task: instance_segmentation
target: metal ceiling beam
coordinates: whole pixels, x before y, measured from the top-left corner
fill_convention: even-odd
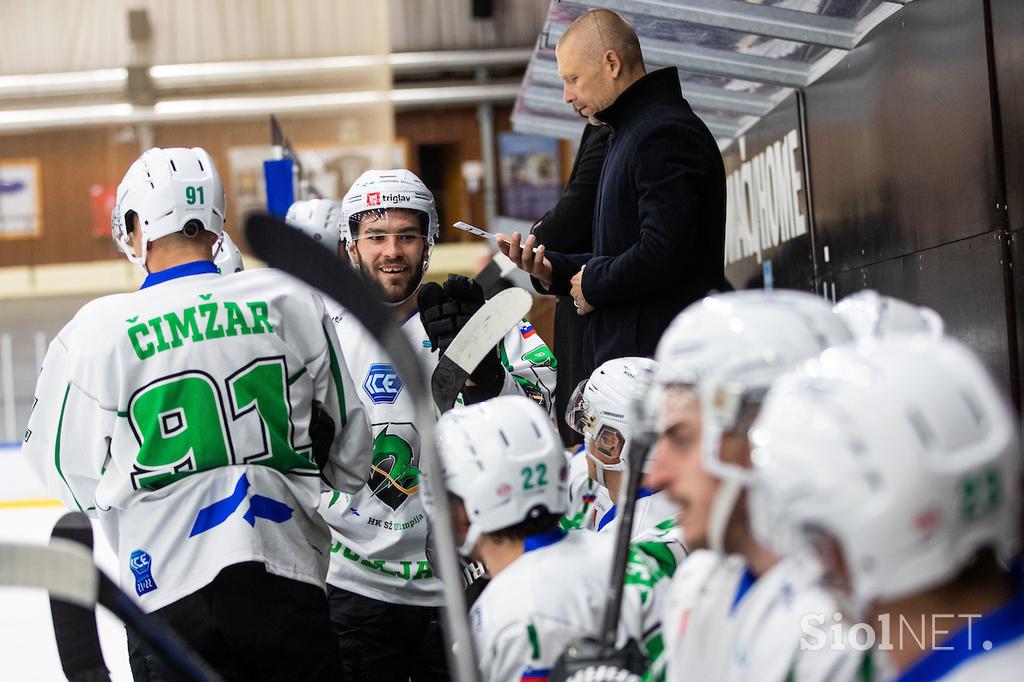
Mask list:
[[[490,83],[482,84],[335,93],[320,92],[269,96],[250,96],[158,101],[152,106],[135,106],[126,102],[94,106],[57,107],[0,111],[0,133],[23,132],[37,130],[132,124],[157,124],[203,120],[219,120],[261,118],[269,114],[309,116],[389,104],[397,110],[438,106],[453,106],[486,103],[512,103],[520,89],[520,83]]]
[[[542,116],[520,113],[512,113],[511,120],[513,131],[526,134],[535,134],[578,142],[581,137],[585,124],[582,120],[575,122],[563,119],[558,119]]]
[[[730,90],[689,82],[681,78],[681,85],[684,97],[695,106],[757,116],[762,116],[770,112],[777,105],[777,101],[773,98],[748,92]],[[530,79],[533,83],[554,88],[561,88],[562,84],[558,76],[556,63],[545,60],[534,60],[530,68]],[[660,67],[648,64],[648,72]]]
[[[711,48],[706,48],[640,36],[640,42],[645,58],[651,62],[675,66],[682,70],[764,83],[786,87],[806,87],[812,75],[811,65],[791,60],[770,58]],[[547,44],[552,47],[567,28],[563,25],[546,25]]]
[[[645,15],[799,42],[849,50],[856,45],[859,35],[857,21],[813,13],[733,0],[586,0],[585,6],[606,8],[619,12]]]

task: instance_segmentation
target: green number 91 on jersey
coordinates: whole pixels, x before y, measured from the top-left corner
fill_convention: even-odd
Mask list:
[[[231,464],[259,464],[286,473],[297,470],[316,472],[311,443],[296,444],[287,387],[301,376],[301,371],[289,381],[285,360],[282,356],[255,359],[232,374],[221,384],[204,371],[192,370],[160,378],[137,390],[130,399],[126,416],[140,448],[131,475],[133,488],[159,489],[193,473]],[[231,425],[245,418],[259,420],[262,430],[262,448],[250,453],[239,453],[231,436]]]

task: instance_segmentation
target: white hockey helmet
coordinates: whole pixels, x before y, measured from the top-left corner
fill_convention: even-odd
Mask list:
[[[462,500],[470,523],[469,532],[459,551],[468,556],[473,549],[481,533],[489,533],[511,527],[545,513],[565,514],[568,502],[568,464],[559,438],[546,412],[535,402],[521,395],[502,396],[447,412],[437,422],[436,437],[446,488]]]
[[[656,381],[660,386],[681,385],[690,387],[700,400],[702,441],[701,450],[704,468],[723,482],[713,502],[709,523],[709,541],[712,549],[723,553],[725,531],[742,487],[749,481],[751,470],[720,460],[720,445],[724,434],[737,432],[745,436],[772,381],[799,362],[816,356],[827,348],[852,342],[851,332],[823,298],[805,292],[789,290],[748,290],[713,295],[693,304],[679,314],[666,331],[658,345]]]
[[[342,204],[341,239],[350,244],[358,238],[354,232],[358,230],[360,218],[369,213],[385,215],[389,209],[403,209],[415,212],[420,216],[421,228],[427,243],[424,253],[424,271],[428,263],[431,249],[439,238],[439,222],[432,193],[414,173],[405,169],[371,170],[365,172],[356,180],[343,198]]]
[[[212,159],[204,149],[197,148],[152,148],[143,153],[129,168],[117,189],[116,202],[111,218],[113,241],[130,261],[145,267],[149,242],[184,230],[203,229],[222,235],[226,212],[226,201],[220,178]],[[133,240],[142,238],[141,258],[136,256],[133,249]],[[141,235],[134,235],[133,214],[139,217]]]
[[[899,299],[882,295],[874,290],[866,289],[849,295],[838,302],[833,309],[847,324],[858,341],[883,338],[895,334],[926,334],[936,337],[943,336],[944,324],[942,318],[932,309],[915,305]]]
[[[824,532],[839,544],[853,592],[844,599],[853,617],[864,617],[872,601],[896,599],[937,586],[955,577],[983,547],[991,547],[1007,561],[1020,550],[1020,495],[1021,457],[1014,420],[1002,396],[979,360],[957,340],[920,335],[882,339],[876,344],[831,349],[776,382],[752,431],[754,475],[749,504],[755,532],[762,542],[771,542],[756,519],[772,518],[812,542]]]
[[[224,231],[215,243],[212,249],[213,260],[218,269],[221,274],[232,274],[244,270],[244,265],[241,252],[230,237],[228,232]]]
[[[295,201],[288,209],[285,220],[290,224],[327,247],[332,253],[337,254],[341,235],[342,212],[341,203],[325,199]]]
[[[626,446],[630,438],[634,420],[633,414],[637,406],[651,386],[657,362],[651,359],[642,357],[628,357],[606,361],[577,386],[567,406],[565,421],[571,428],[585,437],[585,456],[594,463],[598,483],[605,486],[604,471],[624,471],[627,467]],[[618,463],[608,464],[595,457],[590,451],[592,446],[610,450],[617,449],[622,455]]]

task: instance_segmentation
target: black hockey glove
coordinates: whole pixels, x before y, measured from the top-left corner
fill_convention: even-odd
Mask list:
[[[335,425],[333,419],[324,409],[323,405],[315,399],[312,403],[312,409],[309,429],[309,433],[312,444],[312,456],[319,470],[323,470],[327,463],[335,436]]]
[[[421,320],[430,341],[432,351],[439,350],[442,355],[472,316],[483,306],[485,301],[482,288],[475,280],[460,275],[450,275],[442,287],[434,283],[424,284],[420,289],[417,299]],[[464,394],[467,403],[476,402],[498,395],[504,383],[504,371],[496,348],[481,361],[469,377],[475,386],[468,386]]]

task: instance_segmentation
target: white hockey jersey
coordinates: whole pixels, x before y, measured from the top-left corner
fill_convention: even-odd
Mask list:
[[[525,553],[492,579],[471,609],[470,618],[484,682],[508,682],[522,680],[546,680],[554,664],[571,642],[598,634],[608,584],[613,544],[595,533],[558,531],[527,539]]]
[[[443,604],[442,588],[426,557],[427,518],[419,493],[419,431],[414,423],[414,404],[388,356],[355,318],[341,313],[335,316],[338,335],[357,389],[372,424],[373,460],[364,473],[365,484],[354,495],[336,493],[325,495],[320,510],[334,531],[328,582],[334,586],[388,603],[436,607]],[[508,334],[498,348],[507,371],[502,393],[524,393],[551,409],[556,363],[550,351],[530,324],[525,322]],[[430,352],[430,344],[417,312],[410,315],[401,328],[414,348],[420,350],[425,366],[436,366],[439,354]]]
[[[975,682],[979,681],[996,682],[1019,680],[1024,674],[1024,589],[1020,589],[1014,600],[965,626],[937,644],[935,648],[895,678],[894,682]]]
[[[667,494],[663,491],[655,491],[642,487],[638,492],[633,522],[632,539],[636,539],[645,533],[654,529],[667,519],[675,519],[679,512],[679,507],[669,499]],[[618,506],[614,504],[598,519],[596,531],[614,534],[619,524]]]
[[[471,610],[471,621],[485,681],[546,680],[553,666],[571,642],[578,639],[597,636],[607,596],[614,545],[613,536],[582,531],[556,532],[527,539],[525,553],[490,582]],[[660,627],[661,604],[676,566],[682,558],[681,546],[674,540],[669,522],[644,542],[631,544],[626,571],[621,615],[617,639],[620,646],[628,639],[636,640],[655,666],[663,649]]]
[[[603,492],[603,487],[589,477],[587,459],[583,451],[584,446],[580,445],[573,450],[565,452],[569,466],[568,481],[568,508],[560,523],[563,530],[595,530],[597,519],[595,508],[599,493]]]
[[[328,528],[316,511],[322,490],[319,469],[313,461],[309,430],[313,400],[321,403],[337,429],[323,473],[334,488],[356,490],[369,463],[369,429],[321,298],[301,284],[276,270],[245,271],[223,278],[212,264],[201,260],[151,275],[142,291],[99,298],[83,307],[51,343],[43,364],[21,454],[52,492],[71,508],[95,513],[118,556],[121,582],[147,612],[161,608],[207,585],[225,566],[248,561],[262,562],[271,573],[319,586],[324,585],[330,541]]]
[[[774,681],[807,681],[838,682],[855,679],[865,655],[855,650],[801,649],[801,641],[805,636],[801,621],[807,614],[832,614],[838,612],[834,600],[820,584],[818,571],[795,559],[785,558],[759,578],[755,578],[739,555],[725,557],[707,550],[700,550],[690,555],[678,568],[668,595],[662,620],[669,680]]]

